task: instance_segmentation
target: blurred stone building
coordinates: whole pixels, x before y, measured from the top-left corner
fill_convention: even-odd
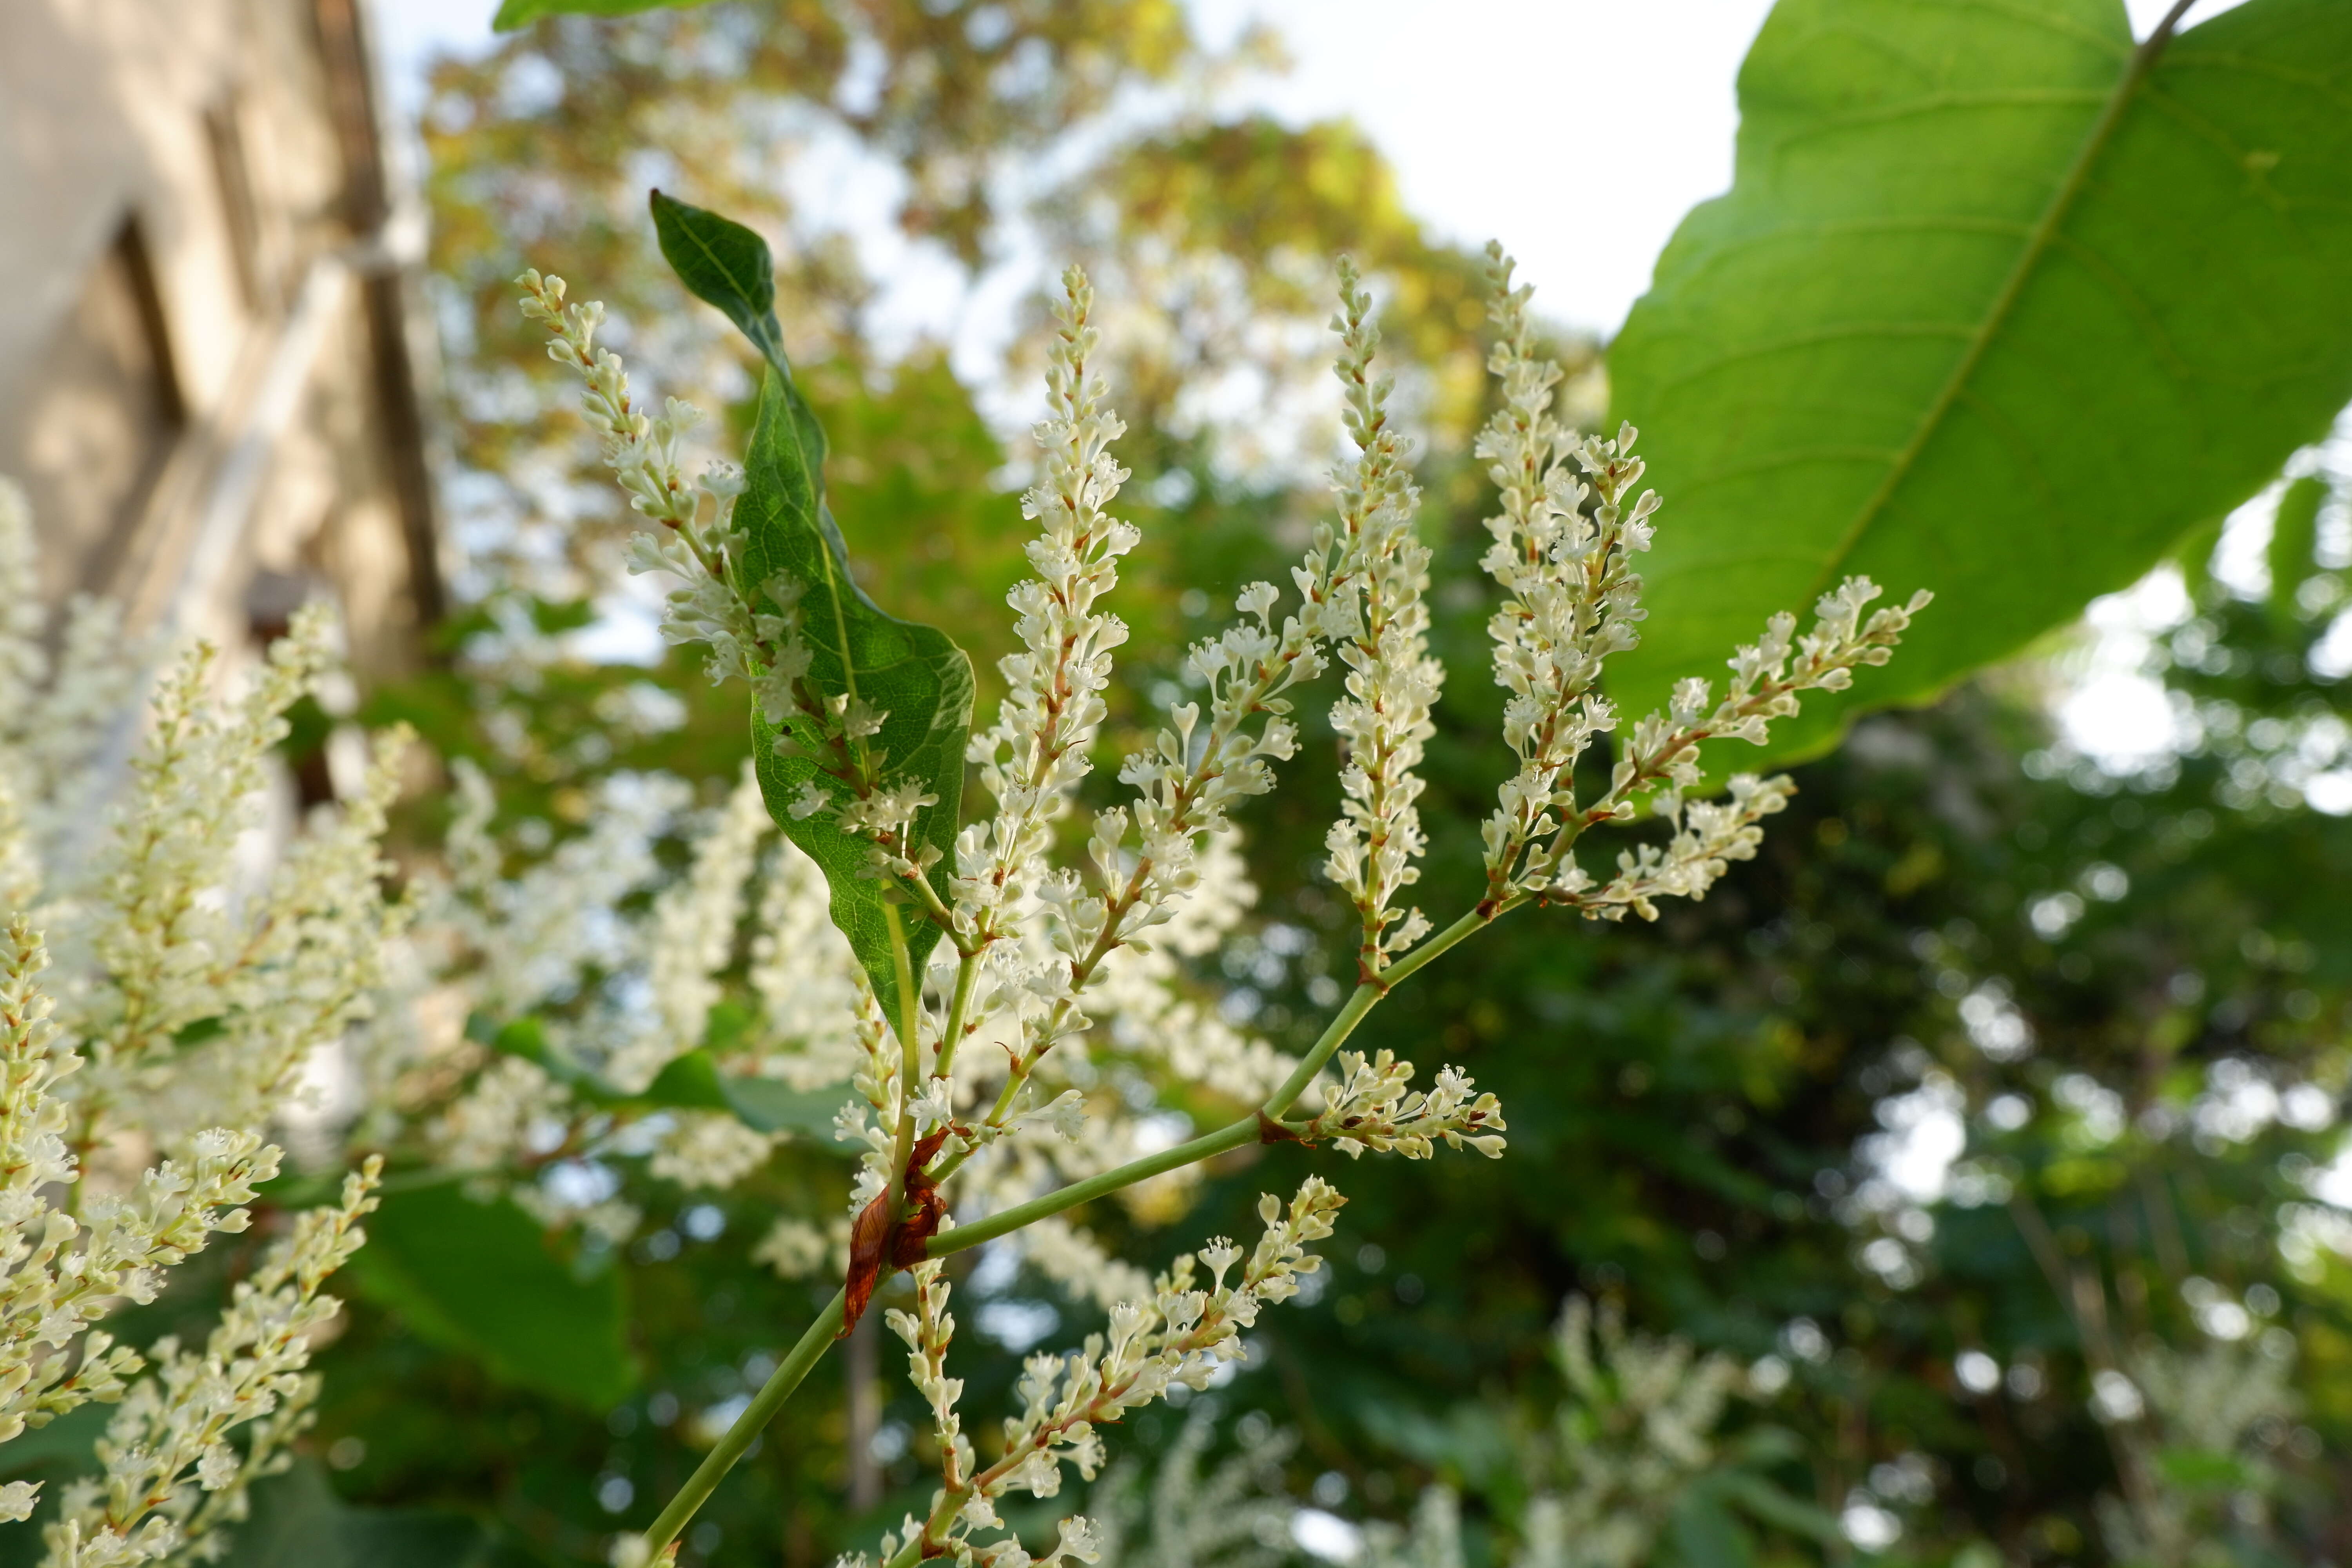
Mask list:
[[[412,306],[422,226],[389,158],[362,0],[0,0],[0,471],[20,479],[35,505],[50,602],[85,592],[121,600],[134,626],[202,635],[232,648],[267,636],[304,599],[324,594],[340,603],[362,677],[413,667],[443,599],[418,384],[429,342]]]

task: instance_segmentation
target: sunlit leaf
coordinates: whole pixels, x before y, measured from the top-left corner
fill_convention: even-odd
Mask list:
[[[2329,494],[2326,481],[2315,476],[2304,476],[2288,484],[2278,502],[2267,556],[2273,611],[2284,617],[2294,615],[2297,589],[2315,570],[2320,513]]]
[[[1711,673],[1778,608],[1800,608],[1849,573],[1939,595],[1888,668],[1864,673],[1849,697],[1820,696],[1774,739],[1781,758],[1821,748],[1860,707],[1926,699],[2133,580],[2186,533],[2253,495],[2352,395],[2352,6],[2336,0],[2252,0],[2170,40],[2136,47],[2121,0],[1918,5],[1904,0],[1782,0],[1740,73],[1741,127],[1734,188],[1685,218],[1610,355],[1616,408],[1638,425],[1665,506],[1651,558],[1644,643],[1614,668],[1614,694],[1633,712],[1662,704],[1675,678]]]

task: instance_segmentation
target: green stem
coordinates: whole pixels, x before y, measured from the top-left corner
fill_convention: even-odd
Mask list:
[[[941,1258],[1017,1230],[1035,1221],[1116,1192],[1141,1181],[1259,1141],[1260,1130],[1255,1113],[1217,1131],[1111,1170],[935,1236],[927,1246],[927,1257]]]
[[[979,949],[965,946],[970,938],[957,931],[952,911],[925,878],[919,875],[898,878],[897,886],[913,895],[926,916],[956,947],[960,954],[975,955]]]
[[[954,990],[933,1068],[934,1076],[945,1078],[950,1075],[954,1057],[963,1032],[971,998],[976,981],[981,954],[975,952],[963,953],[960,958]]]
[[[1452,947],[1525,902],[1523,898],[1512,898],[1499,904],[1491,913],[1482,913],[1475,908],[1413,949],[1409,954],[1384,971],[1381,978],[1386,987],[1392,989]]]
[[[845,1294],[838,1290],[757,1394],[745,1412],[734,1422],[644,1535],[651,1559],[656,1559],[678,1534],[735,1463],[740,1459],[761,1430],[772,1420],[838,1335],[844,1317]]]
[[[915,987],[909,951],[898,902],[886,898],[883,908],[891,946],[899,1005],[898,1031],[901,1046],[899,1114],[895,1155],[888,1187],[889,1205],[886,1212],[895,1215],[903,1194],[906,1169],[913,1150],[915,1120],[911,1107],[923,1079],[919,1037],[919,995]]]
[[[1260,1141],[1260,1117],[1277,1121],[1303,1093],[1330,1057],[1384,994],[1383,987],[1360,984],[1285,1084],[1250,1115],[1189,1142],[1129,1163],[932,1237],[927,1256],[942,1257],[996,1237],[1137,1183]]]
[[[1494,919],[1473,910],[1417,948],[1375,984],[1360,984],[1286,1080],[1253,1113],[1213,1132],[936,1236],[926,1247],[929,1258],[947,1257],[1150,1178],[1255,1142],[1263,1136],[1260,1117],[1276,1121],[1293,1105],[1354,1029],[1392,987]],[[845,1297],[839,1292],[646,1534],[646,1544],[656,1557],[683,1528],[761,1430],[778,1412],[841,1328]],[[902,930],[894,907],[887,913],[902,974],[902,996],[911,994]],[[914,1563],[903,1552],[885,1568]],[[942,1182],[961,1160],[951,1160],[938,1174]]]

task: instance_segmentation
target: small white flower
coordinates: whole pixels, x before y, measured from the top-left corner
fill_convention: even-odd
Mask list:
[[[207,1492],[222,1490],[236,1481],[241,1468],[237,1453],[226,1444],[216,1441],[206,1446],[198,1459],[196,1469],[199,1485]]]

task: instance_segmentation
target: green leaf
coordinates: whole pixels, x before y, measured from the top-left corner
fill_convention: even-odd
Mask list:
[[[13,1478],[29,1470],[55,1467],[93,1471],[99,1468],[92,1453],[92,1446],[103,1434],[117,1406],[89,1402],[39,1426],[28,1426],[0,1447],[0,1478]]]
[[[2318,518],[2328,493],[2326,481],[2315,476],[2302,476],[2289,484],[2279,500],[2267,553],[2272,605],[2282,616],[2292,617],[2298,587],[2315,572]]]
[[[485,1016],[477,1014],[468,1019],[467,1036],[497,1052],[529,1059],[585,1102],[605,1109],[625,1105],[634,1099],[556,1049],[548,1040],[541,1019],[528,1016],[498,1027]]]
[[[1750,1568],[1756,1559],[1746,1531],[1706,1485],[1688,1488],[1675,1501],[1668,1517],[1668,1538],[1673,1550],[1673,1560],[1687,1568]]]
[[[839,1110],[857,1096],[854,1085],[845,1082],[801,1092],[776,1079],[732,1076],[720,1079],[730,1109],[747,1124],[763,1131],[797,1133],[822,1148],[839,1152],[846,1159],[856,1152],[833,1141]]]
[[[733,321],[768,362],[745,467],[747,487],[733,515],[747,538],[738,588],[754,597],[780,573],[807,588],[799,608],[814,658],[809,679],[828,695],[853,693],[887,716],[875,740],[891,777],[913,776],[936,801],[917,816],[916,837],[940,852],[929,881],[944,900],[957,822],[974,691],[971,660],[943,632],[886,614],[856,585],[842,533],[824,503],[824,434],[794,384],[773,310],[773,268],[765,242],[745,226],[654,192],[651,204],[662,251],[688,289]],[[838,801],[848,792],[805,754],[778,754],[779,728],[755,713],[753,726],[756,768],[769,809],[783,833],[820,865],[828,881],[832,919],[849,940],[878,997],[896,998],[896,977],[881,882],[872,874],[869,847],[838,830],[831,813],[797,816],[790,808],[811,783]],[[906,932],[916,973],[940,934],[935,924],[916,919]]]
[[[1863,673],[1851,695],[1816,694],[1774,737],[1781,759],[1822,749],[1860,707],[1923,700],[2134,580],[2187,532],[2253,494],[2352,397],[2352,5],[2335,0],[2252,0],[2158,47],[2135,47],[2121,0],[1916,5],[1909,0],[1781,0],[1740,73],[1741,125],[1733,189],[1686,216],[1609,357],[1616,408],[1639,426],[1664,508],[1651,561],[1644,644],[1612,665],[1612,691],[1632,713],[1662,704],[1675,678],[1710,673],[1776,609],[1801,609],[1847,574],[1868,574],[1898,595],[1926,586],[1939,596],[1886,668]]]
[[[584,1281],[555,1250],[542,1226],[509,1200],[476,1203],[455,1183],[387,1194],[367,1226],[369,1240],[350,1267],[367,1295],[399,1313],[420,1337],[474,1357],[503,1380],[602,1411],[626,1396],[637,1376],[627,1344],[625,1304],[618,1271],[606,1268]]]
[[[769,247],[754,230],[716,214],[677,200],[656,189],[648,196],[661,252],[689,291],[725,314],[772,365],[790,376],[780,324],[774,311],[774,268]],[[813,468],[822,463],[822,434],[817,435],[818,454]]]
[[[490,1568],[498,1551],[487,1532],[475,1521],[452,1513],[352,1507],[334,1494],[322,1469],[313,1460],[299,1460],[288,1471],[256,1483],[251,1493],[252,1513],[245,1523],[231,1528],[232,1560],[242,1568]]]
[[[834,1142],[835,1113],[856,1093],[847,1081],[802,1092],[778,1080],[721,1071],[712,1049],[700,1047],[672,1058],[641,1093],[627,1093],[561,1055],[548,1044],[540,1020],[530,1016],[497,1027],[483,1015],[468,1020],[467,1036],[497,1051],[534,1061],[587,1104],[612,1110],[696,1109],[727,1110],[758,1131],[795,1133],[826,1149],[850,1152]],[[723,1006],[714,1010],[713,1037],[740,1035],[742,1025]]]
[[[192,1021],[173,1032],[171,1037],[174,1050],[190,1049],[223,1037],[227,1031],[227,1020],[222,1016],[211,1016]]]
[[[833,1142],[835,1112],[856,1094],[853,1086],[845,1081],[803,1092],[775,1079],[721,1072],[709,1051],[698,1048],[672,1059],[650,1085],[639,1100],[652,1106],[724,1110],[759,1131],[795,1133],[824,1147],[847,1149]]]
[[[2156,1465],[2166,1481],[2184,1491],[2211,1493],[2231,1490],[2247,1486],[2252,1478],[2250,1467],[2237,1456],[2225,1451],[2181,1447],[2159,1449]]]
[[[1843,1545],[1844,1537],[1838,1519],[1813,1504],[1791,1495],[1760,1475],[1738,1470],[1724,1470],[1710,1479],[1711,1489],[1763,1523],[1832,1546]]]
[[[502,0],[491,25],[495,32],[513,31],[547,16],[575,14],[597,16],[620,16],[663,8],[688,8],[703,3],[707,0]]]

